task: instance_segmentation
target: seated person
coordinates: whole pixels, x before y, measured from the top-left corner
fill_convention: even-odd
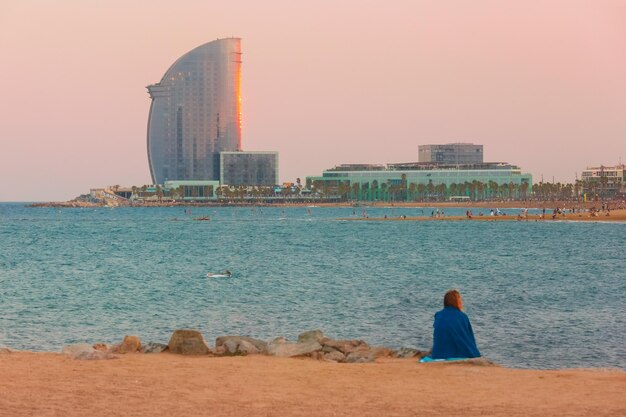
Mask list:
[[[462,298],[460,294],[457,290],[449,290],[444,297],[444,308],[435,314],[434,323],[434,332],[432,352],[430,356],[432,359],[471,358],[475,358],[481,356],[476,344],[471,324],[466,314],[462,312]]]

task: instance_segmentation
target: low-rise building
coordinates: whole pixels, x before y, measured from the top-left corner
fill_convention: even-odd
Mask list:
[[[467,198],[478,200],[494,198],[522,198],[532,193],[532,175],[522,172],[519,167],[506,163],[491,163],[456,165],[445,165],[416,162],[412,163],[390,164],[384,169],[376,170],[347,169],[348,165],[343,165],[323,171],[321,176],[306,177],[306,186],[324,195],[338,195],[345,198],[372,201],[380,200],[387,201],[440,200],[455,200]]]
[[[612,198],[617,195],[622,195],[626,194],[626,164],[620,164],[613,166],[599,166],[587,167],[587,169],[583,170],[581,175],[582,191],[587,199],[591,199],[596,197],[603,198]]]
[[[174,181],[166,181],[163,188],[172,199],[192,201],[197,201],[208,200],[216,198],[216,189],[220,186],[220,182],[215,180],[178,180]]]

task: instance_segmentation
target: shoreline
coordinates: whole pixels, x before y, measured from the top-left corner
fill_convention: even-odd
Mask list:
[[[564,208],[568,210],[572,208],[579,210],[600,209],[603,203],[599,201],[589,202],[565,201],[557,200],[551,201],[531,200],[492,201],[440,202],[417,201],[407,202],[377,201],[373,202],[363,201],[330,202],[316,201],[292,201],[259,202],[230,201],[176,202],[169,201],[157,202],[146,202],[111,206],[101,203],[95,203],[80,201],[50,202],[40,202],[24,203],[26,207],[37,208],[108,208],[127,207],[132,208],[155,207],[272,207],[352,208],[357,207],[394,208],[476,208],[493,209],[497,208],[514,209],[542,209],[551,210],[556,207]],[[619,200],[612,200],[607,202],[613,210],[621,208],[626,210],[626,202]]]
[[[340,218],[337,220],[346,221],[444,221],[467,221],[490,222],[504,221],[531,222],[588,222],[621,223],[626,222],[626,209],[620,210],[612,210],[607,217],[606,212],[601,212],[595,217],[588,212],[580,213],[567,213],[558,215],[553,219],[551,214],[546,213],[545,217],[535,214],[530,214],[524,217],[518,213],[514,214],[493,216],[487,215],[480,216],[474,215],[470,218],[463,216],[448,216],[438,217],[424,216],[416,217],[412,216],[376,217],[356,217]]]
[[[0,415],[23,416],[37,415],[94,416],[117,415],[138,416],[142,415],[287,416],[410,416],[415,415],[456,416],[617,416],[626,414],[626,372],[598,369],[525,370],[454,363],[417,364],[415,360],[382,358],[373,363],[339,364],[305,358],[280,358],[258,355],[230,357],[183,356],[170,353],[121,355],[114,360],[80,361],[54,353],[13,352],[0,355],[0,369],[4,370],[0,384]]]

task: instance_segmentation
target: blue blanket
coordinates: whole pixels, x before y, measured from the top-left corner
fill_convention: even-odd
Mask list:
[[[454,307],[446,307],[435,314],[434,327],[433,347],[430,355],[432,359],[473,358],[481,356],[476,344],[471,324],[466,314]]]

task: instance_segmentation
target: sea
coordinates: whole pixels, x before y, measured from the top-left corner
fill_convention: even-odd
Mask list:
[[[360,207],[251,207],[31,208],[22,203],[0,203],[0,345],[23,350],[58,352],[64,345],[76,343],[117,343],[126,335],[138,335],[142,341],[166,343],[175,328],[199,329],[211,345],[221,335],[247,335],[267,341],[281,335],[292,341],[304,330],[321,329],[329,338],[362,339],[373,346],[431,348],[433,315],[442,308],[443,293],[454,287],[460,291],[482,355],[504,366],[518,368],[626,368],[626,223],[547,221],[538,222],[414,221],[371,222],[343,220],[362,217],[430,216],[434,208]],[[226,270],[232,271],[232,278],[207,278],[207,274]],[[464,215],[466,208],[449,208],[444,215]],[[500,209],[516,216],[522,209]],[[210,221],[194,221],[200,217],[209,217]]]

